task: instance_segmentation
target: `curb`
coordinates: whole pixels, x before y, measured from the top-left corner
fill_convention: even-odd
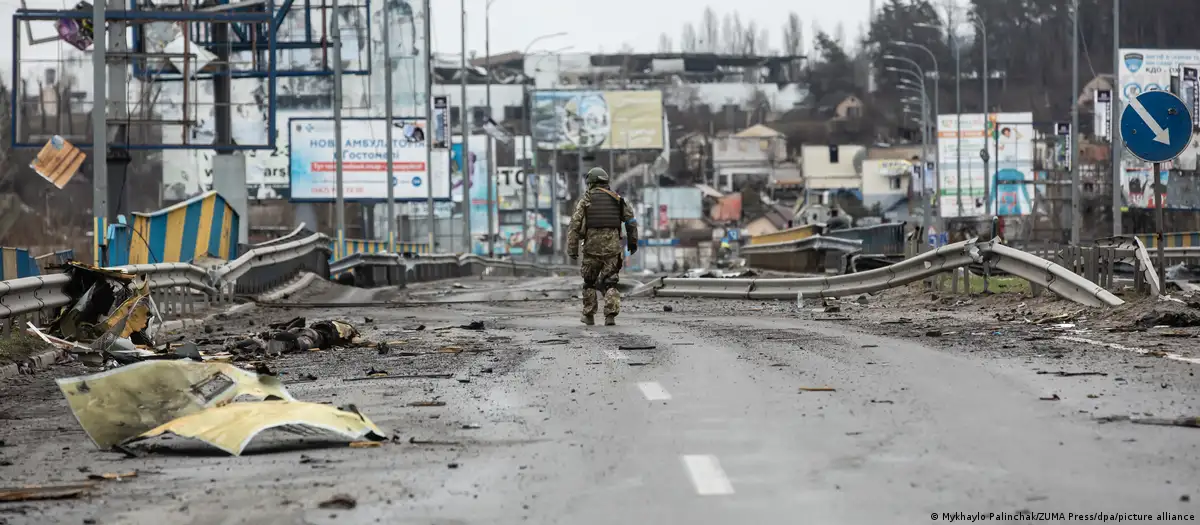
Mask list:
[[[16,376],[30,374],[37,370],[44,370],[67,356],[65,351],[55,349],[32,356],[21,362],[8,364],[0,368],[0,381],[6,380]]]

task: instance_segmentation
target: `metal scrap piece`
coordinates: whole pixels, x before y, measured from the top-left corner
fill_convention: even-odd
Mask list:
[[[90,438],[102,449],[109,449],[127,439],[175,419],[232,401],[241,396],[251,396],[256,398],[294,400],[277,377],[256,374],[225,363],[210,362],[202,363],[189,360],[151,360],[91,375],[57,380],[58,386],[65,396],[72,412]]]
[[[265,430],[276,428],[308,437],[339,437],[351,442],[369,441],[382,441],[386,439],[383,431],[353,407],[343,410],[322,404],[294,401],[263,401],[248,403],[234,403],[211,408],[176,419],[125,441],[122,445],[128,445],[170,433],[178,436],[200,440],[235,456],[240,455],[248,444],[259,434]]]

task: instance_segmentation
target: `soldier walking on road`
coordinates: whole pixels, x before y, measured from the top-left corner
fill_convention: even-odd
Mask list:
[[[580,243],[584,246],[581,273],[583,280],[583,314],[581,320],[585,325],[593,325],[598,305],[597,293],[604,297],[605,326],[615,325],[615,319],[619,312],[620,297],[616,287],[623,264],[625,246],[631,254],[637,251],[638,232],[636,220],[631,207],[622,197],[609,188],[609,175],[600,167],[590,169],[587,175],[587,190],[580,199],[572,216],[567,238],[567,252],[573,262],[579,258]],[[627,236],[622,240],[621,229],[623,225]]]

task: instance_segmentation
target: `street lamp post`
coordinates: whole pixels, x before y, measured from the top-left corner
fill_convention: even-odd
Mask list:
[[[485,163],[487,191],[487,251],[489,257],[494,257],[494,238],[496,231],[497,200],[495,194],[495,174],[492,166],[494,162],[494,141],[490,136],[487,141],[487,162]],[[495,0],[488,0],[485,7],[485,60],[486,82],[485,93],[486,117],[492,119],[492,104],[491,93],[492,77],[490,57],[490,7]]]
[[[940,114],[940,70],[936,56],[929,48],[922,45],[898,40],[895,44],[900,46],[919,49],[925,52],[932,60],[934,67],[934,75],[935,83],[933,99],[933,112],[935,123],[934,129],[940,131],[940,126],[937,126],[937,118]],[[935,193],[938,197],[940,205],[941,189],[941,171],[943,167],[941,156],[941,150],[935,139],[934,143],[935,161]],[[921,70],[919,64],[915,61],[906,57],[891,55],[886,55],[882,58],[893,60],[900,60],[911,64]],[[927,228],[932,224],[928,223],[924,225]]]
[[[928,164],[929,135],[930,131],[928,120],[930,116],[924,71],[914,63],[916,72],[910,70],[890,67],[886,69],[890,71],[906,73],[917,77],[918,83],[914,85],[909,78],[902,78],[910,82],[901,82],[899,88],[919,92],[922,105],[922,164],[919,171],[921,177],[920,182],[923,215],[922,230],[919,234],[919,238],[925,234],[932,221],[932,200],[925,182],[925,175]],[[919,246],[925,247],[927,243],[919,243]]]
[[[522,84],[524,101],[526,109],[525,116],[529,137],[529,144],[531,160],[531,170],[525,174],[523,178],[521,203],[522,219],[522,240],[527,246],[528,232],[528,218],[529,208],[528,195],[530,175],[536,176],[538,172],[537,165],[537,155],[538,149],[534,134],[532,113],[534,108],[528,89],[529,82],[523,80]],[[529,42],[522,52],[522,62],[523,70],[529,70],[524,67],[524,62],[533,46],[543,40],[567,35],[566,31],[537,36]],[[558,228],[555,223],[551,228]],[[533,69],[536,69],[536,61]]]

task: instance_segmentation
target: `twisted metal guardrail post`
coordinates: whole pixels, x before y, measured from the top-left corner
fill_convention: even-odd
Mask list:
[[[947,245],[887,267],[859,273],[825,277],[786,279],[714,279],[664,278],[652,291],[653,295],[667,297],[693,297],[771,299],[838,297],[874,292],[903,285],[976,262],[988,264],[1044,287],[1067,299],[1089,306],[1116,306],[1125,302],[1103,288],[1050,261],[1003,245],[995,241],[981,242],[970,240]]]

